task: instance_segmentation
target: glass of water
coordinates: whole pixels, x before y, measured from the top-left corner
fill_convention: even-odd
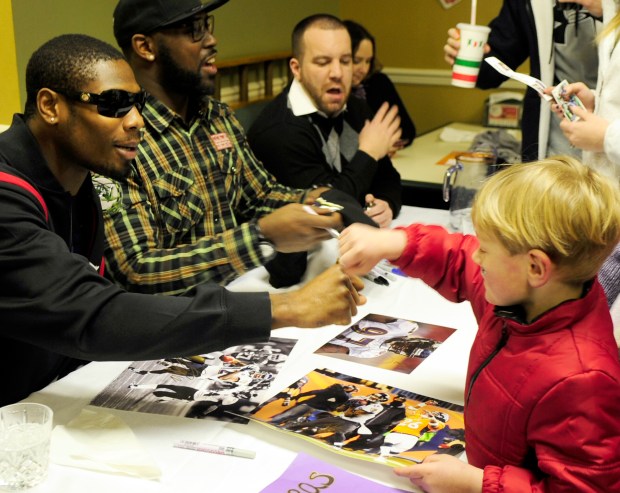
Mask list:
[[[35,486],[44,480],[47,475],[50,452],[50,442],[53,420],[53,412],[49,407],[36,403],[19,403],[0,408],[0,490],[8,491],[21,490]]]

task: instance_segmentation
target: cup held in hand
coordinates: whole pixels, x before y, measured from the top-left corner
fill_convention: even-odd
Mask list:
[[[452,85],[457,87],[470,88],[475,87],[477,78],[483,58],[484,52],[484,46],[486,43],[491,29],[487,26],[460,23],[456,25],[460,32],[460,48],[453,66],[452,77]]]

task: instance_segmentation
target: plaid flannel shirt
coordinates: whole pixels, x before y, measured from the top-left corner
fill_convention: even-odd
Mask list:
[[[188,127],[179,116],[150,95],[142,114],[147,128],[129,179],[120,183],[120,207],[112,207],[103,212],[107,242],[105,254],[109,273],[113,280],[130,291],[147,293],[175,295],[188,293],[198,284],[208,281],[226,283],[247,271],[265,263],[259,248],[255,219],[291,202],[300,202],[305,191],[279,185],[252,153],[240,124],[226,105],[210,98],[205,100],[199,113]]]

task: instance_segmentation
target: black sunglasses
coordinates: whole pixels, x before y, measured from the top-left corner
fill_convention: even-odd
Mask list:
[[[116,89],[110,89],[97,94],[86,92],[65,93],[61,91],[56,91],[72,101],[95,105],[99,114],[106,117],[117,118],[125,117],[132,109],[135,106],[141,114],[145,104],[146,96],[145,90],[137,93],[132,93],[124,90]]]
[[[207,32],[212,35],[214,31],[214,15],[205,15],[207,16],[196,17],[184,20],[164,27],[164,29],[182,29],[191,35],[193,42],[198,42],[203,40]]]

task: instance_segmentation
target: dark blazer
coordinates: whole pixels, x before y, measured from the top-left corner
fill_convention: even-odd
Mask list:
[[[354,197],[363,205],[365,196],[368,192],[389,203],[395,218],[398,214],[402,205],[400,176],[389,158],[385,157],[377,161],[364,152],[358,150],[348,162],[342,155],[342,171],[338,172],[329,165],[322,151],[323,143],[318,131],[313,125],[309,116],[295,116],[287,106],[288,90],[285,90],[264,109],[253,124],[247,136],[253,151],[271,173],[284,185],[299,188],[309,188],[315,185],[327,185],[345,192]],[[344,114],[344,120],[359,134],[367,119],[372,118],[372,112],[366,103],[352,97]]]

